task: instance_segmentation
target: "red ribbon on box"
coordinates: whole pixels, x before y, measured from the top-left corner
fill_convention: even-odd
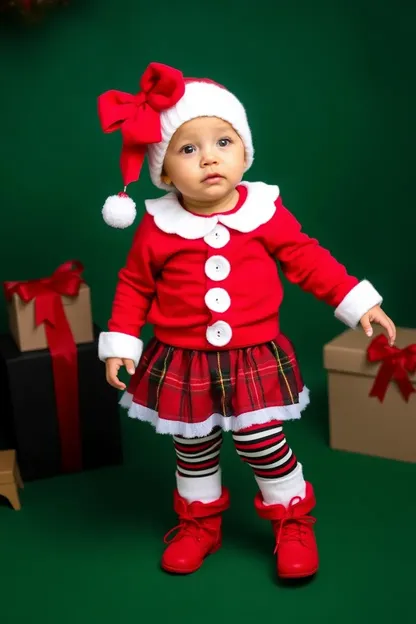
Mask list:
[[[382,362],[369,396],[376,397],[382,402],[385,396],[389,383],[394,380],[397,384],[406,403],[410,396],[415,390],[409,378],[409,373],[413,374],[416,370],[416,344],[412,344],[402,349],[395,346],[390,346],[386,337],[384,334],[380,334],[372,340],[367,349],[367,359],[371,362],[376,362],[380,361]]]
[[[78,390],[78,361],[77,350],[73,335],[65,314],[61,296],[77,296],[81,285],[84,281],[81,276],[84,268],[80,261],[72,260],[59,265],[50,277],[26,281],[8,281],[3,284],[6,297],[9,301],[15,292],[25,303],[34,300],[36,325],[44,324],[46,337],[52,360],[56,403],[61,445],[61,464],[63,472],[70,472],[80,470],[82,465],[82,454],[79,415]]]

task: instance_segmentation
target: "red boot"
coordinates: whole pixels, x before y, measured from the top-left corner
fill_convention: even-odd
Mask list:
[[[210,503],[193,502],[189,503],[179,495],[178,490],[174,491],[174,509],[179,517],[179,525],[170,530],[165,536],[164,541],[169,544],[163,555],[161,563],[163,569],[171,573],[186,574],[194,572],[201,567],[206,556],[215,552],[220,548],[222,539],[221,527],[222,519],[221,513],[229,507],[229,493],[226,488],[222,488],[222,494],[219,499]],[[174,530],[178,531],[171,541],[167,539]]]
[[[271,520],[276,540],[276,546],[274,552],[277,556],[277,572],[279,577],[288,579],[301,578],[311,576],[317,572],[319,565],[318,551],[313,526],[316,521],[309,513],[316,505],[313,489],[311,483],[306,483],[306,495],[304,499],[297,497],[292,498],[287,508],[282,505],[264,505],[260,491],[255,498],[255,507],[259,516],[264,519]]]

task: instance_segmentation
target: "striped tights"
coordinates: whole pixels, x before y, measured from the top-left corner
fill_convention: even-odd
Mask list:
[[[262,480],[269,479],[275,481],[286,477],[295,471],[298,465],[297,459],[289,446],[288,446],[281,421],[274,421],[269,423],[252,426],[231,434],[237,452],[241,459],[251,467],[256,477]],[[214,474],[219,470],[221,445],[223,440],[222,430],[217,428],[204,438],[187,439],[180,436],[173,436],[177,465],[177,472],[180,477],[187,478],[207,477]]]

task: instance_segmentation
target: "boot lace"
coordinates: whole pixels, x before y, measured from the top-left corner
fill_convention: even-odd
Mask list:
[[[275,555],[279,547],[282,543],[286,543],[290,541],[300,542],[305,547],[309,546],[307,539],[310,533],[310,527],[317,521],[314,517],[307,514],[297,518],[293,516],[293,508],[296,503],[301,501],[301,497],[296,497],[290,501],[286,515],[280,520],[275,522],[279,527],[276,537],[276,543],[274,551]]]
[[[200,542],[203,532],[210,533],[215,536],[217,531],[214,528],[204,525],[189,513],[185,510],[182,510],[180,514],[180,522],[166,533],[164,537],[164,543],[167,544],[179,540],[187,534]],[[173,534],[177,531],[176,535]]]

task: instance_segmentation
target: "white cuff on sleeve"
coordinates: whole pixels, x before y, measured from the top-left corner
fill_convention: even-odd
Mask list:
[[[101,332],[99,337],[98,352],[98,356],[101,361],[105,361],[107,358],[114,357],[133,360],[136,368],[137,366],[143,351],[143,344],[142,340],[133,336],[119,332]]]
[[[363,280],[352,289],[345,297],[335,310],[335,317],[342,322],[351,328],[355,328],[364,314],[368,312],[373,306],[380,305],[383,300],[381,296],[375,289],[369,281]]]

